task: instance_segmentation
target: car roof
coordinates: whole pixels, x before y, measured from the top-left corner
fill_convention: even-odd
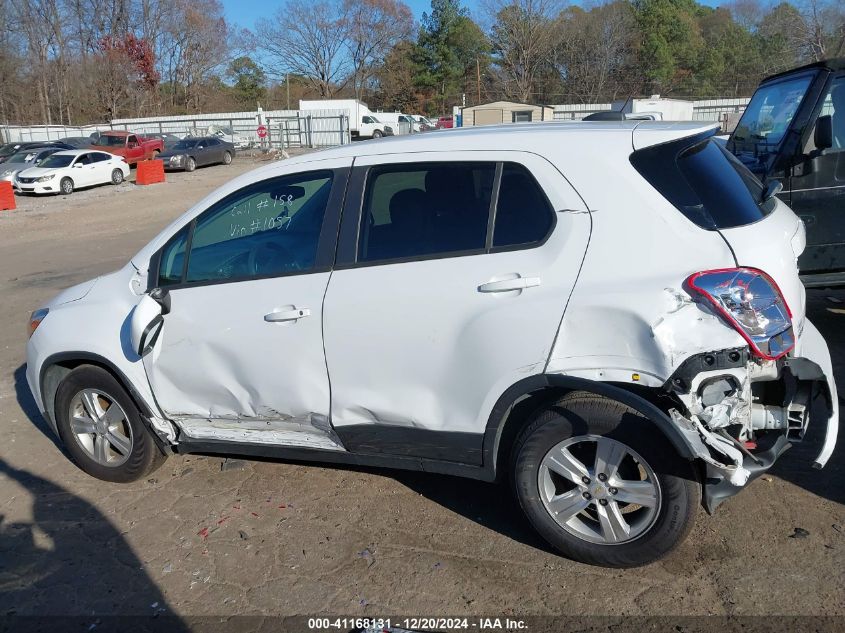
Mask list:
[[[787,76],[814,69],[825,69],[834,72],[845,70],[845,57],[839,57],[815,62],[767,76],[760,83],[764,83]]]
[[[581,147],[607,144],[608,151],[624,149],[626,158],[633,150],[677,139],[715,131],[719,123],[706,121],[682,122],[627,120],[586,122],[577,121],[494,125],[443,130],[420,134],[385,137],[371,141],[362,141],[288,159],[284,163],[304,163],[321,159],[372,156],[397,153],[438,152],[506,149],[531,152],[543,155],[556,153],[564,146],[566,151],[578,152]]]
[[[63,155],[76,156],[84,154],[93,153],[108,153],[101,150],[85,149],[75,149],[73,150],[62,150],[55,153],[54,155]]]

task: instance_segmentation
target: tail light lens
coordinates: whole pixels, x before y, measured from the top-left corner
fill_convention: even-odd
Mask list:
[[[693,297],[700,295],[709,301],[715,308],[747,341],[753,354],[767,360],[775,360],[787,354],[795,345],[791,313],[775,281],[763,271],[752,268],[743,267],[699,272],[692,275],[686,280],[687,289]]]

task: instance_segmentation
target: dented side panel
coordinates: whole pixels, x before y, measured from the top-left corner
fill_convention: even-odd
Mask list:
[[[329,384],[322,344],[321,307],[329,273],[313,274],[183,288],[171,290],[171,307],[155,349],[143,359],[152,388],[161,409],[191,437],[248,441],[260,431],[279,431],[281,422],[294,422],[282,426],[280,430],[291,430],[306,424],[316,435],[326,435],[312,422],[329,420]],[[289,309],[310,309],[310,314],[296,321],[266,322],[263,315]],[[251,432],[238,434],[238,428]]]

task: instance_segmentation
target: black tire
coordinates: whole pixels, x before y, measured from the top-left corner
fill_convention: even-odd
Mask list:
[[[190,156],[189,155],[186,159],[185,170],[187,172],[193,172],[196,168],[196,162],[194,158]]]
[[[107,371],[99,367],[88,365],[82,365],[71,372],[63,379],[58,388],[55,401],[55,414],[59,435],[75,463],[84,471],[92,476],[105,481],[124,483],[141,479],[159,467],[165,461],[165,456],[157,445],[150,431],[142,420],[134,402],[119,382]],[[117,466],[103,465],[88,454],[71,428],[71,411],[72,401],[84,389],[92,389],[105,394],[119,405],[125,414],[125,423],[131,427],[131,447],[125,460]]]
[[[377,129],[373,131],[373,136],[372,134],[373,139],[377,139],[382,137],[383,135],[383,133],[379,130]]]
[[[124,175],[120,169],[113,169],[111,176],[111,182],[115,185],[119,185],[123,183],[124,179]]]
[[[226,165],[230,165],[232,162],[232,156],[230,152],[226,151],[227,152],[224,152],[222,164]]]
[[[538,533],[553,547],[566,556],[587,564],[622,568],[639,566],[653,562],[666,555],[681,543],[692,527],[701,501],[701,491],[693,464],[679,456],[665,436],[638,412],[617,401],[585,392],[573,392],[552,406],[536,414],[518,436],[512,450],[511,473],[516,495],[523,510]],[[600,436],[621,442],[641,456],[654,472],[659,486],[660,503],[652,522],[635,539],[617,543],[596,543],[581,537],[561,526],[546,508],[541,497],[539,479],[541,462],[548,452],[559,443],[570,438],[585,435]]]
[[[73,193],[74,189],[74,184],[72,179],[66,177],[61,180],[60,185],[60,193],[64,195],[69,195]]]

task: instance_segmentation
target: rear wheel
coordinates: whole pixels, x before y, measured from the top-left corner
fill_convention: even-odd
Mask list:
[[[189,156],[188,158],[187,156],[185,167],[185,171],[190,172],[194,171],[196,168],[196,162],[194,158]]]
[[[123,172],[119,169],[113,169],[111,176],[111,180],[112,184],[117,185],[121,184],[124,180]]]
[[[614,400],[576,391],[536,416],[521,433],[513,449],[513,481],[520,504],[535,529],[555,548],[567,556],[585,563],[613,567],[631,567],[650,563],[667,554],[683,540],[691,528],[700,502],[700,489],[691,463],[681,458],[665,437],[640,413]]]
[[[59,434],[72,458],[83,471],[99,479],[114,482],[130,482],[143,477],[157,468],[164,460],[164,456],[144,423],[133,401],[115,378],[102,368],[83,364],[69,373],[60,384],[56,394],[55,413]]]
[[[65,195],[69,195],[73,193],[74,189],[74,185],[73,181],[69,178],[63,178],[60,183],[60,192]]]

